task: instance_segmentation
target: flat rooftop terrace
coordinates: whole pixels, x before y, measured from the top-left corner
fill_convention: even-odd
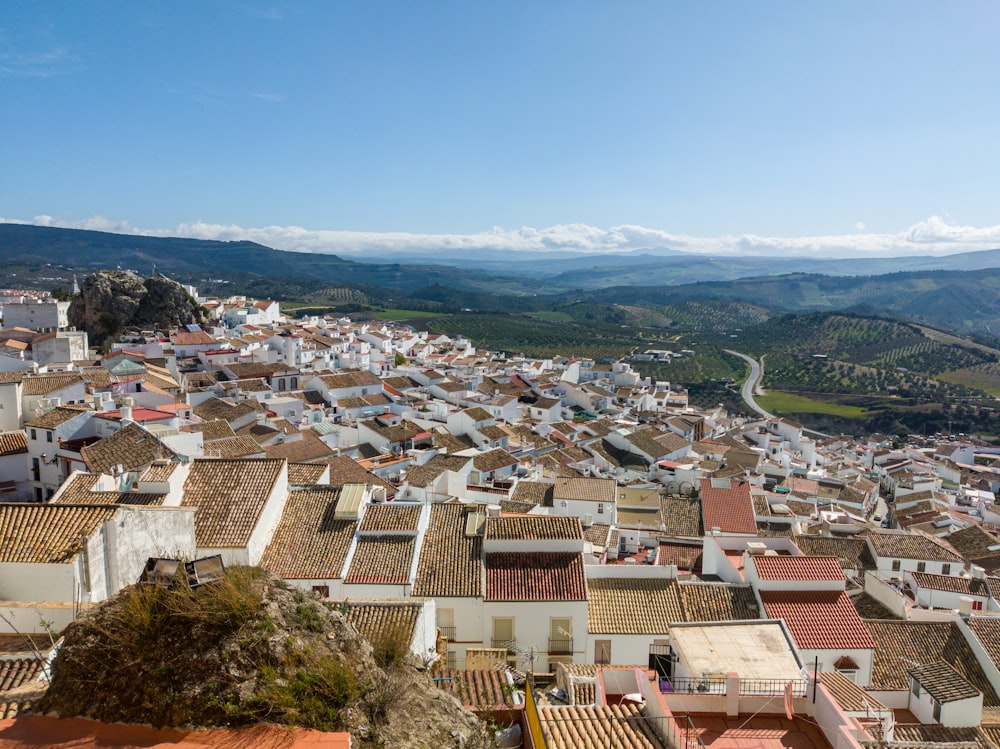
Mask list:
[[[690,717],[701,740],[707,749],[833,749],[818,726],[811,722],[795,717],[790,720],[783,716],[746,716],[728,717],[715,714],[691,714]]]

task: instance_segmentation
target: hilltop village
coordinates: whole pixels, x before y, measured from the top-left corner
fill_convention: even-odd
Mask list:
[[[199,298],[208,320],[177,329],[127,331],[100,354],[89,347],[88,332],[69,328],[66,302],[7,294],[0,345],[0,705],[4,717],[31,710],[18,691],[43,679],[64,627],[141,577],[149,559],[197,559],[219,555],[226,566],[256,565],[310,595],[336,601],[362,635],[402,621],[410,651],[464,707],[520,725],[525,746],[705,747],[1000,747],[1000,462],[1000,452],[964,438],[823,437],[783,418],[754,419],[690,406],[684,387],[642,376],[639,362],[523,358],[479,350],[469,341],[391,323],[324,317],[286,318],[277,300]]]

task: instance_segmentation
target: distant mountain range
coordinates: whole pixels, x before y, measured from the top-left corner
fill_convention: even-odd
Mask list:
[[[396,305],[410,299],[454,309],[541,311],[576,302],[657,308],[682,300],[738,300],[782,311],[843,310],[895,316],[961,332],[996,336],[1000,331],[1000,249],[943,256],[819,260],[790,257],[711,257],[681,253],[670,255],[586,255],[578,253],[520,253],[482,258],[457,256],[451,251],[419,258],[407,255],[408,263],[359,262],[332,255],[281,251],[251,242],[227,242],[141,236],[15,224],[0,224],[0,269],[55,264],[81,272],[121,266],[147,275],[152,268],[190,283],[215,278],[246,282],[255,279],[304,279],[320,291],[325,287],[349,287],[364,290],[371,299],[393,299]]]

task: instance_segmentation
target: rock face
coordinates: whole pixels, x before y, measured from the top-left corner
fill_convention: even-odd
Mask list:
[[[486,746],[486,726],[449,695],[436,688],[400,638],[373,644],[361,637],[334,605],[290,588],[254,568],[229,568],[223,580],[194,590],[135,585],[89,611],[64,631],[64,642],[54,662],[50,686],[37,711],[110,722],[139,723],[172,728],[256,725],[263,722],[300,726],[327,731],[350,731],[356,746],[473,748]]]
[[[70,324],[87,331],[92,341],[99,345],[110,338],[116,337],[122,330],[133,327],[165,329],[201,321],[203,311],[179,283],[162,277],[152,277],[144,280],[129,271],[103,270],[89,276],[82,281],[80,294],[73,299],[68,313]]]

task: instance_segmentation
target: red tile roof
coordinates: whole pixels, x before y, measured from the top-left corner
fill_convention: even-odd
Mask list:
[[[578,553],[503,553],[485,554],[486,580],[486,601],[582,601],[587,599],[582,555]]]
[[[845,577],[838,559],[831,556],[761,556],[752,556],[760,580],[777,581],[844,581]]]
[[[768,618],[784,619],[797,646],[802,649],[866,649],[875,647],[875,642],[845,592],[838,591],[761,591],[760,595]]]
[[[701,481],[701,501],[705,533],[709,533],[715,527],[726,533],[740,533],[757,535],[756,520],[750,494],[750,484],[732,482],[728,488],[717,488],[712,486],[712,480],[706,479]]]

